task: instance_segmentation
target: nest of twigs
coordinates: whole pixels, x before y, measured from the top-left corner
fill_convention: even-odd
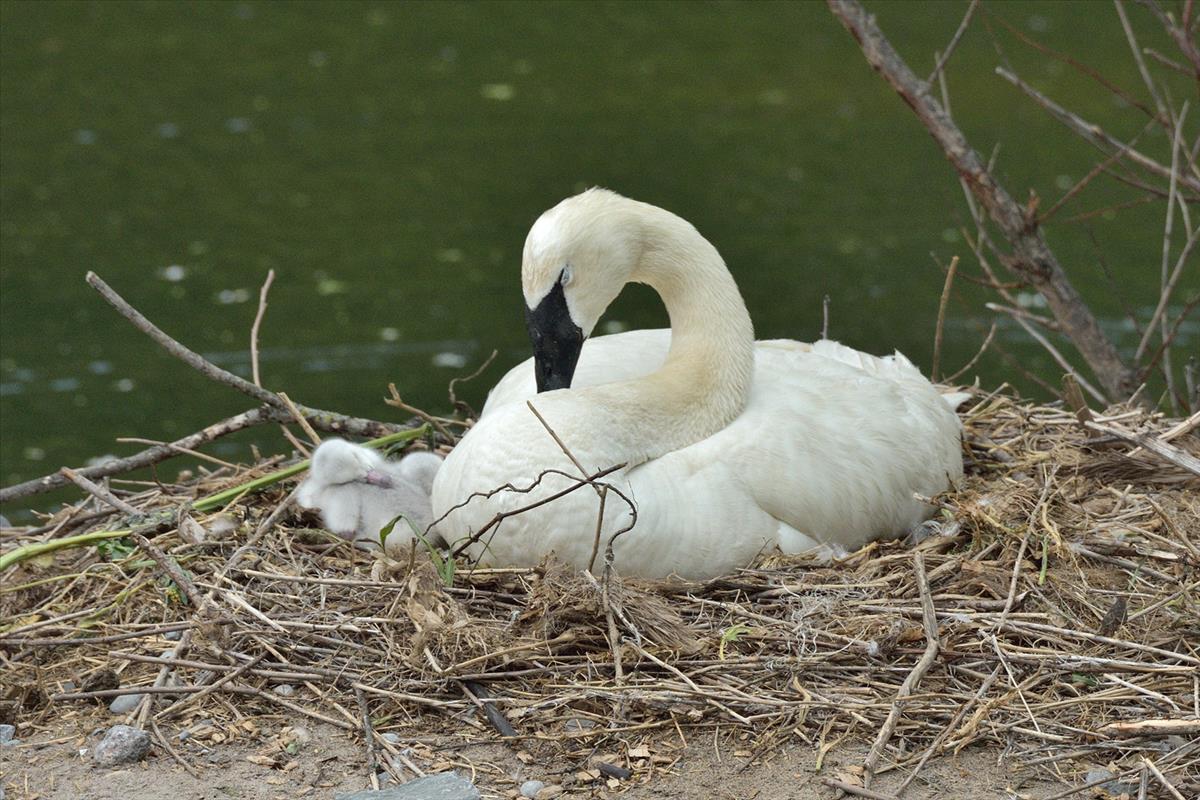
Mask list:
[[[549,560],[537,569],[438,569],[423,547],[397,562],[362,553],[318,530],[299,512],[274,513],[292,485],[286,481],[207,513],[181,513],[195,497],[256,478],[273,465],[221,470],[183,484],[146,488],[114,481],[109,488],[145,515],[170,511],[147,537],[186,574],[172,579],[137,545],[119,536],[21,561],[5,569],[0,605],[5,721],[20,720],[26,736],[127,690],[150,693],[130,717],[141,722],[223,725],[253,714],[301,714],[367,737],[388,769],[398,747],[380,733],[472,728],[476,737],[514,731],[528,747],[619,752],[637,780],[646,738],[710,728],[738,734],[740,747],[762,753],[791,737],[822,746],[848,734],[874,746],[866,770],[915,772],[929,758],[984,741],[1001,745],[1024,767],[1063,779],[1104,764],[1121,779],[1194,797],[1200,792],[1200,499],[1195,475],[1135,443],[1152,437],[1193,458],[1200,449],[1194,431],[1136,410],[1114,409],[1086,425],[1062,409],[990,395],[964,412],[967,474],[960,488],[934,500],[941,508],[920,544],[874,543],[831,567],[773,554],[737,574],[706,582],[644,582],[572,572]],[[58,513],[41,528],[4,537],[7,554],[17,546],[138,523],[82,503]]]

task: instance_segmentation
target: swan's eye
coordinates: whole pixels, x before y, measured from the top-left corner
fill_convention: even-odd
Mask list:
[[[567,286],[572,281],[573,275],[571,266],[568,263],[563,269],[560,275],[560,285]]]

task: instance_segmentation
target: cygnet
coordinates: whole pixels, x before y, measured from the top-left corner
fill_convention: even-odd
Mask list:
[[[434,477],[441,463],[441,458],[430,452],[413,452],[398,461],[389,461],[373,449],[338,439],[327,439],[314,452],[309,474],[297,491],[297,504],[306,509],[319,509],[323,523],[328,530],[350,540],[363,549],[375,549],[379,544],[380,530],[401,515],[386,540],[385,550],[394,555],[402,553],[415,538],[415,531],[424,534],[432,521],[430,497]],[[439,538],[430,536],[431,545],[440,542]]]

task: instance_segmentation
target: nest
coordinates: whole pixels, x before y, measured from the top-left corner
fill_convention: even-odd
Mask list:
[[[280,483],[202,515],[185,511],[197,496],[257,478],[277,464],[222,470],[172,486],[112,483],[111,489],[148,518],[163,514],[152,546],[180,572],[170,577],[140,546],[118,536],[20,561],[2,574],[0,649],[6,686],[0,722],[21,721],[25,737],[130,690],[148,693],[130,717],[144,724],[206,725],[227,733],[248,716],[303,715],[363,736],[385,769],[402,753],[385,731],[413,740],[419,731],[494,736],[489,727],[560,755],[616,751],[635,778],[646,765],[648,739],[716,729],[754,757],[795,738],[824,749],[841,740],[873,741],[865,771],[916,774],[927,759],[978,743],[999,744],[1033,774],[1062,780],[1102,765],[1133,786],[1144,776],[1189,797],[1200,793],[1200,499],[1195,475],[1132,443],[1128,436],[1169,438],[1176,452],[1197,454],[1196,434],[1138,410],[1117,408],[1087,425],[1061,409],[994,394],[964,413],[967,474],[958,488],[933,500],[940,508],[919,543],[875,543],[829,566],[775,554],[736,574],[706,582],[645,582],[571,571],[549,559],[536,569],[448,569],[421,547],[399,562],[363,553],[313,527],[313,519],[279,509],[289,487]],[[6,549],[119,527],[89,500],[58,513],[41,528],[5,536]],[[1096,434],[1101,423],[1130,435]]]

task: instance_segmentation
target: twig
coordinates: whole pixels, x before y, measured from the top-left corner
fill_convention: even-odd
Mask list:
[[[377,775],[379,762],[378,755],[378,745],[375,739],[374,729],[371,719],[365,694],[361,688],[354,688],[355,696],[359,711],[366,752],[368,774],[374,789],[378,790],[378,780]]]
[[[1156,118],[1154,110],[1149,108],[1136,97],[1106,78],[1095,69],[1084,64],[1069,55],[1057,51],[1033,39],[999,15],[989,14],[989,16],[1005,28],[1023,43],[1055,59],[1071,66],[1097,83],[1121,100],[1145,113],[1153,121],[1165,125],[1170,124],[1166,115]]]
[[[1169,124],[1169,117],[1165,114],[1166,109],[1152,79],[1142,56],[1142,52],[1125,12],[1122,0],[1113,0],[1114,6],[1134,59],[1144,83],[1154,102],[1156,109],[1165,124]]]
[[[1200,460],[1189,453],[1155,437],[1142,434],[1130,433],[1114,426],[1101,424],[1095,421],[1083,423],[1087,428],[1106,435],[1113,436],[1124,441],[1138,445],[1148,451],[1179,467],[1200,476]]]
[[[245,673],[254,669],[265,657],[267,653],[260,653],[248,661],[212,682],[204,686],[198,691],[187,695],[166,708],[161,710],[155,714],[153,721],[164,720],[176,715],[186,707],[193,704],[199,699],[216,691]]]
[[[1114,151],[1124,151],[1126,158],[1148,172],[1169,180],[1171,173],[1170,169],[1113,137],[1098,126],[1065,109],[1043,94],[1035,89],[1005,67],[996,67],[996,74],[1018,88],[1054,117],[1075,133],[1104,152],[1110,154]],[[1200,181],[1190,176],[1181,176],[1180,181],[1194,192],[1200,192]]]
[[[478,377],[494,361],[498,354],[498,350],[493,349],[491,353],[477,369],[465,377],[457,377],[450,380],[448,387],[448,395],[452,408],[466,416],[476,416],[473,411],[466,403],[459,400],[456,394],[456,388],[458,384],[468,382]]]
[[[931,84],[938,80],[946,64],[957,47],[965,32],[981,0],[972,0],[958,28],[947,46],[938,59],[934,69],[926,80],[926,83]]]
[[[471,545],[479,541],[489,531],[505,519],[541,506],[558,499],[585,486],[594,485],[600,478],[624,468],[626,464],[619,464],[599,471],[583,478],[578,478],[559,470],[544,470],[530,486],[520,489],[510,484],[502,486],[488,492],[479,492],[473,493],[463,501],[447,510],[443,515],[432,523],[431,528],[445,519],[450,513],[463,507],[473,499],[490,497],[501,491],[511,491],[524,494],[532,491],[547,476],[556,474],[576,482],[571,486],[519,508],[498,513],[478,531],[468,537],[452,551],[451,556],[458,557]]]
[[[822,317],[821,340],[828,340],[829,336],[829,321],[830,299],[830,295],[824,294],[822,302]]]
[[[935,332],[931,371],[931,381],[937,384],[939,372],[945,315],[959,261],[959,257],[955,254],[952,258],[947,271],[939,304]],[[978,1],[976,0],[968,11],[968,18]]]
[[[1188,259],[1200,238],[1200,229],[1189,236],[1172,271],[1161,292],[1159,300],[1135,352],[1135,356],[1140,359],[1144,353],[1159,321],[1164,315],[1168,306],[1170,297],[1183,273],[1184,268],[1188,263]]]
[[[998,676],[1002,667],[998,664],[979,687],[971,699],[961,704],[956,714],[928,747],[912,771],[905,779],[897,790],[897,795],[901,795],[920,772],[931,756],[937,751],[948,736],[952,734],[968,710],[977,703],[988,692]]]
[[[133,455],[94,466],[74,469],[77,475],[91,479],[102,478],[143,468],[171,458],[205,443],[246,428],[274,421],[278,416],[277,410],[265,407],[259,407],[213,424],[193,434],[168,444],[156,445]],[[69,484],[70,480],[62,472],[58,472],[0,489],[0,504],[56,489]]]
[[[562,440],[536,408],[530,400],[525,403],[529,409],[537,419],[563,453],[579,471],[581,476],[587,476],[587,471],[569,449]],[[601,493],[600,487],[593,486],[598,495]]]
[[[1069,363],[1057,348],[1044,336],[1030,325],[1018,314],[1010,314],[1011,318],[1021,326],[1029,336],[1039,343],[1063,369],[1073,376],[1084,390],[1103,406],[1107,406],[1107,399]],[[985,305],[991,310],[1008,312],[1007,308],[991,303]]]
[[[258,345],[259,330],[267,307],[267,295],[275,277],[275,272],[270,268],[260,291],[258,307],[250,333],[250,348],[253,384],[262,388],[259,368]]]
[[[1126,738],[1150,735],[1155,736],[1177,735],[1184,736],[1200,736],[1200,720],[1174,719],[1144,719],[1131,722],[1115,722],[1100,727],[1096,732],[1099,736]]]
[[[589,572],[593,572],[595,559],[599,552],[607,493],[607,486],[600,490],[599,496],[600,500],[592,550],[589,560],[587,570]]]
[[[937,617],[926,575],[923,554],[916,550],[913,555],[916,584],[921,598],[926,639],[926,647],[920,659],[898,689],[890,711],[864,762],[864,782],[868,787],[874,776],[880,758],[897,725],[903,702],[914,690],[937,657],[940,646],[937,623]]]
[[[1141,760],[1145,766],[1149,769],[1161,785],[1177,800],[1185,800],[1185,798],[1166,777],[1154,763],[1142,755]]]
[[[438,420],[424,411],[408,404],[403,401],[394,383],[388,383],[390,398],[384,398],[385,404],[402,410],[408,413],[414,414],[428,424],[444,438],[448,443],[452,444],[457,440]]]
[[[275,394],[215,365],[169,336],[126,301],[95,273],[89,270],[85,279],[102,297],[139,330],[147,335],[167,351],[213,381],[227,385],[259,401],[278,408],[282,408],[281,402]]]
[[[981,346],[977,352],[964,366],[954,373],[944,379],[944,383],[952,383],[963,374],[972,368],[980,359],[984,354],[991,343],[997,331],[997,324],[994,319]]]
[[[169,336],[138,311],[93,272],[88,272],[85,279],[111,305],[137,328],[151,338],[168,352],[212,380],[229,386],[257,400],[287,413],[286,405],[277,395],[215,365]],[[365,434],[364,428],[393,430],[397,427],[369,420],[362,420],[323,410],[310,408],[297,404],[300,410],[313,426],[326,430],[341,430],[348,433]]]
[[[112,494],[107,490],[67,467],[59,469],[62,475],[85,491],[129,517],[138,518],[144,516],[142,512]]]
[[[825,785],[855,796],[865,798],[868,800],[897,800],[896,795],[885,794],[862,787],[857,786],[829,777],[823,777],[822,781]]]
[[[201,779],[201,774],[189,763],[180,755],[170,743],[168,738],[164,736],[156,723],[151,720],[150,727],[153,734],[159,746],[163,749],[186,771],[194,778],[198,780]]]
[[[136,531],[131,531],[130,536],[139,546],[181,590],[187,598],[192,607],[198,611],[203,608],[203,601],[191,580],[175,561],[164,553],[142,534]]]
[[[297,423],[308,437],[313,446],[319,445],[323,441],[314,429],[287,394],[279,391],[278,395],[285,405]],[[309,455],[303,448],[299,448],[304,455]]]
[[[491,698],[485,687],[475,681],[461,681],[460,683],[467,697],[480,708],[491,725],[502,737],[517,737],[517,733],[507,718],[492,702],[488,702]]]
[[[1176,25],[1170,16],[1163,11],[1154,0],[1139,0],[1140,4],[1149,9],[1158,19],[1183,54],[1191,64],[1196,78],[1200,79],[1200,50],[1193,41],[1191,33],[1182,26]]]
[[[1094,180],[1101,172],[1107,171],[1123,157],[1129,148],[1133,146],[1154,123],[1153,118],[1131,139],[1129,143],[1103,161],[1097,163],[1081,180],[1076,183],[1066,192],[1045,212],[1039,216],[1038,221],[1039,225],[1046,225],[1061,208]]]

